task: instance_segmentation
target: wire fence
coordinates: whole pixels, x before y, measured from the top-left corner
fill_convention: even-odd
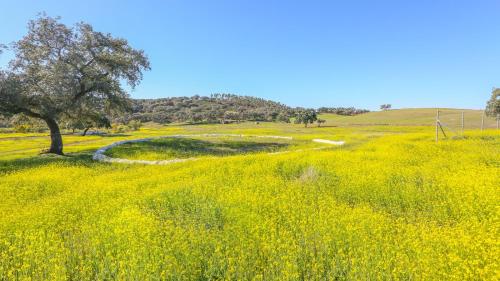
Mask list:
[[[476,112],[472,113],[464,111],[460,112],[437,109],[436,112],[436,143],[440,138],[444,138],[456,136],[463,136],[466,129],[478,129],[482,130],[495,129],[500,129],[500,116],[493,117],[485,115],[485,112]]]

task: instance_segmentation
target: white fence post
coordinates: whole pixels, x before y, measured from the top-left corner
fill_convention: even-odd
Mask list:
[[[464,131],[464,111],[462,111],[461,116],[461,131],[463,137]]]
[[[439,135],[439,109],[438,107],[436,114],[436,120],[435,124],[436,126],[436,130],[435,128],[436,132],[435,139],[436,143],[438,143]]]

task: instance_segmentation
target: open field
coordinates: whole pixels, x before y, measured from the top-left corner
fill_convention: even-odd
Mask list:
[[[221,279],[244,280],[364,280],[383,279],[426,280],[498,280],[500,247],[500,192],[500,132],[496,130],[467,130],[464,137],[434,142],[433,126],[350,126],[304,128],[300,125],[268,123],[190,126],[150,126],[127,135],[105,136],[64,136],[67,157],[37,155],[48,143],[47,136],[37,135],[2,134],[0,138],[0,280],[33,279],[64,280],[132,280],[204,280]],[[345,145],[321,150],[299,150],[280,154],[252,153],[222,157],[203,157],[198,161],[159,166],[113,164],[91,161],[91,154],[98,148],[120,140],[179,134],[220,133],[293,136],[298,142],[316,138],[347,141]],[[114,151],[122,156],[140,157],[133,149]],[[191,151],[162,154],[168,157]],[[201,148],[195,142],[194,153]]]

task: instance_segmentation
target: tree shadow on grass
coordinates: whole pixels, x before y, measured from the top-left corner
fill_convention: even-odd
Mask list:
[[[42,154],[35,156],[24,158],[9,160],[0,160],[0,175],[20,171],[27,169],[35,168],[50,164],[60,163],[61,164],[71,165],[88,166],[95,165],[96,162],[92,160],[92,154],[93,150],[86,151],[82,151],[77,153],[70,153],[63,156],[56,155],[52,154]]]
[[[211,141],[189,138],[164,138],[146,142],[129,143],[118,146],[108,151],[107,155],[114,157],[126,158],[127,155],[133,154],[138,155],[151,152],[168,157],[176,157],[180,158],[187,157],[212,156],[226,156],[256,152],[271,152],[276,151],[289,145],[288,143],[276,142],[229,140],[222,140],[216,139]]]

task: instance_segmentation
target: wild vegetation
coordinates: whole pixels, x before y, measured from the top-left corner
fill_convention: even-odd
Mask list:
[[[495,280],[499,268],[497,258],[500,253],[498,242],[499,221],[498,194],[500,163],[498,131],[466,131],[464,138],[446,139],[435,145],[432,127],[395,126],[321,127],[305,128],[301,125],[272,123],[243,123],[239,124],[187,126],[147,126],[128,135],[106,136],[64,136],[68,156],[38,156],[41,147],[50,141],[43,135],[3,134],[0,139],[0,190],[0,276],[7,280],[28,278],[57,280],[76,279],[174,279],[178,280],[243,279],[346,279]],[[277,154],[252,153],[160,166],[111,164],[92,161],[90,155],[97,148],[119,140],[173,134],[200,134],[212,132],[263,135],[288,135],[299,141],[317,138],[346,140],[347,145],[323,150],[300,150]]]

